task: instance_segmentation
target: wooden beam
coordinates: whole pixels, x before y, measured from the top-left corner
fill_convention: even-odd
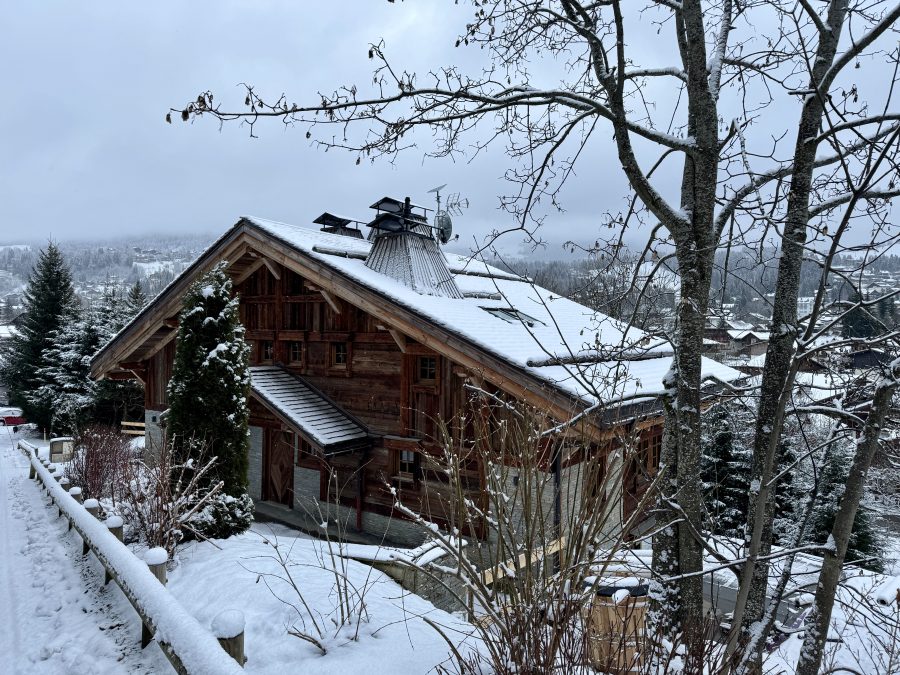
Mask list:
[[[262,260],[264,264],[272,275],[276,280],[281,280],[281,273],[277,266],[271,261],[267,258],[263,258]]]
[[[178,316],[174,316],[176,317],[171,317],[163,320],[163,325],[168,328],[174,329],[178,328],[180,324],[180,320]]]
[[[393,328],[388,328],[388,331],[393,338],[402,353],[407,353],[407,345],[406,336],[399,331]]]
[[[137,379],[142,383],[146,383],[147,367],[145,362],[141,361],[142,362],[123,362],[118,364],[118,367],[123,370],[131,372],[134,376]]]
[[[231,281],[236,286],[242,283],[264,265],[265,259],[263,258],[259,258],[252,263],[240,274]]]
[[[331,308],[336,314],[341,314],[341,308],[339,304],[333,295],[329,292],[320,288],[319,292]]]
[[[175,339],[178,333],[177,328],[173,328],[146,354],[143,356],[146,361],[154,356],[173,340]]]
[[[239,245],[230,249],[227,256],[223,255],[222,259],[228,260],[229,266],[232,266],[238,262],[249,250],[249,246],[245,242],[241,242]]]

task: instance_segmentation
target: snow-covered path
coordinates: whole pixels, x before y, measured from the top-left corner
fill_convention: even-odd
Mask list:
[[[57,516],[36,484],[27,478],[27,461],[14,446],[16,438],[7,427],[0,427],[0,673],[7,675],[57,675],[83,673],[102,675],[122,673],[168,673],[172,669],[154,642],[143,651],[139,643],[140,623],[129,603],[114,584],[104,587],[102,568],[93,556],[81,557],[81,540],[76,533],[67,531],[67,522]]]

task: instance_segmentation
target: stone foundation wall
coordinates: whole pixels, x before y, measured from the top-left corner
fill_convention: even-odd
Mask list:
[[[320,474],[318,470],[294,467],[294,497],[293,506],[294,510],[304,513],[316,523],[326,521],[337,522],[342,530],[355,530],[357,513],[355,508],[321,501],[318,497],[320,493]],[[426,538],[420,526],[402,519],[364,511],[362,515],[362,531],[379,539],[384,538],[388,545],[416,547],[423,543]]]

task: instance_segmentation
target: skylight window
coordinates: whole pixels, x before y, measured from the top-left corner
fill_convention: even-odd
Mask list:
[[[487,312],[509,323],[521,323],[531,328],[537,324],[546,325],[545,323],[518,310],[513,308],[503,308],[481,307]]]

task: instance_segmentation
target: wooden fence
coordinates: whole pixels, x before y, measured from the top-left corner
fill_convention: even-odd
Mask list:
[[[122,430],[121,433],[125,435],[136,436],[144,436],[146,426],[145,422],[126,421],[122,421],[121,426]]]
[[[29,477],[39,482],[58,509],[59,515],[66,517],[70,527],[76,530],[84,542],[84,553],[93,552],[106,571],[106,582],[115,581],[142,620],[142,648],[154,638],[178,674],[186,675],[238,675],[242,673],[244,632],[218,638],[189,614],[165,588],[165,560],[149,559],[147,563],[140,561],[122,541],[122,523],[119,517],[110,518],[104,523],[96,518],[99,508],[95,503],[83,504],[81,487],[69,487],[59,471],[51,473],[49,460],[40,460],[36,447],[24,441],[19,441],[18,446],[30,459]]]

